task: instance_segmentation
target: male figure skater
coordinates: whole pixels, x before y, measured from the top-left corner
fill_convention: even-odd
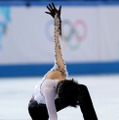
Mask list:
[[[57,112],[69,106],[75,107],[80,106],[84,119],[85,120],[98,120],[95,112],[91,98],[88,90],[86,86],[82,84],[78,84],[77,82],[72,79],[67,79],[67,71],[66,66],[64,63],[63,57],[62,56],[60,43],[59,38],[61,35],[61,5],[58,10],[56,8],[54,4],[52,3],[47,6],[49,12],[45,12],[48,14],[52,16],[54,20],[54,33],[55,53],[55,60],[54,67],[47,73],[46,74],[34,88],[34,89],[31,100],[30,100],[28,108],[30,116],[31,116],[32,120],[49,120],[47,119],[54,120],[58,120]]]

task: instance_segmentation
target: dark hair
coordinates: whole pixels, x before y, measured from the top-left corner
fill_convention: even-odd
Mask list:
[[[78,95],[78,85],[79,87],[78,83],[79,82],[77,82],[72,79],[70,80],[64,80],[60,82],[59,83],[57,89],[58,94],[62,104],[68,105],[73,107],[77,107],[78,103],[77,99]]]

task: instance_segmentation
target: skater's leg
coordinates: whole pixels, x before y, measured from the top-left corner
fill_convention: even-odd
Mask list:
[[[47,109],[45,104],[39,104],[35,101],[33,100],[31,100],[29,104],[28,109],[30,115],[32,119],[33,120],[48,120],[49,117]],[[55,100],[55,103],[57,111],[59,111],[67,107],[69,105],[65,105],[61,104],[60,99],[59,98]]]
[[[45,104],[38,104],[35,100],[31,100],[29,104],[28,109],[30,115],[32,119],[33,120],[48,120],[49,116],[48,115],[47,109]]]
[[[84,120],[98,120],[94,107],[92,101],[88,90],[86,86],[82,84],[80,84],[79,87],[79,95],[78,100],[81,110],[83,114]]]

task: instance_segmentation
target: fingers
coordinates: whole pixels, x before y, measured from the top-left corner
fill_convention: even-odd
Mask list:
[[[50,12],[52,9],[48,6],[47,7],[47,8]]]
[[[59,16],[61,14],[61,10],[62,6],[60,6],[58,12],[59,10]]]
[[[49,11],[53,11],[51,10],[56,9],[54,3],[51,4],[53,5],[49,4],[48,4],[47,8]]]
[[[55,14],[57,13],[60,19],[61,11],[62,6],[59,7],[59,9],[56,8],[53,2],[52,4],[48,4],[47,7],[47,8],[49,11],[50,12],[45,12],[46,14],[50,14],[54,19]]]
[[[61,11],[61,8],[62,6],[59,7],[59,10],[57,10],[53,2],[52,4],[48,4],[47,9],[50,11],[54,10],[57,11]]]
[[[44,12],[47,14],[52,14],[49,12]]]
[[[60,6],[59,9],[60,12],[62,7],[62,6]]]
[[[53,5],[52,7],[50,3],[49,6],[52,11],[53,7]]]
[[[57,9],[56,8],[54,4],[53,2],[52,5],[53,9]]]

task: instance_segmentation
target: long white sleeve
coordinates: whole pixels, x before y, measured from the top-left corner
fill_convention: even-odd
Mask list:
[[[41,89],[42,91],[42,93],[45,99],[45,101],[47,108],[50,120],[57,120],[57,113],[55,105],[55,100],[57,95],[56,91],[56,87],[58,83],[58,80],[45,80],[43,84]]]

